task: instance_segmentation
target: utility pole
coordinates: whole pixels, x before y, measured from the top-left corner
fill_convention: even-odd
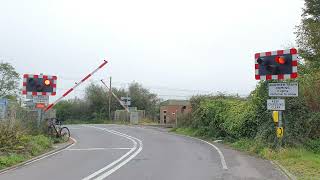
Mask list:
[[[176,129],[178,127],[178,123],[177,114],[178,110],[177,109],[175,115],[175,119]]]
[[[122,104],[121,100],[118,98],[114,92],[111,92],[113,96],[120,104],[128,113],[129,111],[129,110],[126,106]],[[101,81],[106,88],[109,89],[109,88],[103,80],[101,80]]]
[[[109,120],[112,120],[111,113],[111,105],[112,91],[112,77],[110,77],[110,84],[109,88],[110,86],[109,91]]]

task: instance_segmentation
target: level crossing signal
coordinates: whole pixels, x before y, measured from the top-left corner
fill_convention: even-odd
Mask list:
[[[271,52],[257,53],[255,55],[255,78],[258,80],[267,80],[276,79],[280,80],[287,79],[292,79],[297,78],[298,74],[297,73],[297,64],[298,66],[297,59],[297,50],[293,48],[294,49],[284,50],[280,50]]]
[[[22,94],[30,95],[34,96],[38,96],[42,95],[46,96],[50,95],[52,96],[56,95],[56,89],[57,77],[55,76],[41,75],[37,75],[25,74],[23,77],[23,87]]]

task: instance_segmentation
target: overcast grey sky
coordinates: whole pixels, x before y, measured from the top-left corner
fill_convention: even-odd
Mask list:
[[[126,87],[126,83],[134,81],[141,83],[152,91],[158,93],[163,98],[183,98],[192,94],[214,92],[218,91],[245,95],[254,89],[256,82],[254,75],[254,53],[280,49],[295,43],[295,26],[299,24],[304,0],[152,0],[27,0],[0,0],[0,58],[12,64],[20,74],[29,73],[35,74],[42,73],[58,76],[58,96],[92,70],[102,63],[103,59],[107,59],[110,63],[105,68],[94,76],[91,81],[97,81],[104,77],[112,76],[116,87]],[[71,95],[81,96],[87,83]]]

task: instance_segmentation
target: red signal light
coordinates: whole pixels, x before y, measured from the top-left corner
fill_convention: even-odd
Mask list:
[[[276,63],[281,64],[282,64],[282,65],[286,63],[286,59],[285,58],[281,56],[277,56],[275,59]]]
[[[50,86],[51,85],[51,81],[47,79],[45,81],[44,79],[44,83],[46,86]]]

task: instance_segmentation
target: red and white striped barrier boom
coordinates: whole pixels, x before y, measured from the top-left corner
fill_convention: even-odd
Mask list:
[[[111,91],[113,96],[117,99],[122,107],[128,112],[130,112],[128,108],[122,104],[122,101]],[[105,83],[102,79],[101,81],[108,90],[110,89]]]
[[[48,106],[45,110],[45,112],[52,108],[54,106],[65,97],[70,93],[76,88],[80,85],[95,73],[103,67],[108,63],[105,59],[104,62],[96,69],[91,73],[89,74],[85,77],[78,83],[67,91],[59,98],[54,102]]]

